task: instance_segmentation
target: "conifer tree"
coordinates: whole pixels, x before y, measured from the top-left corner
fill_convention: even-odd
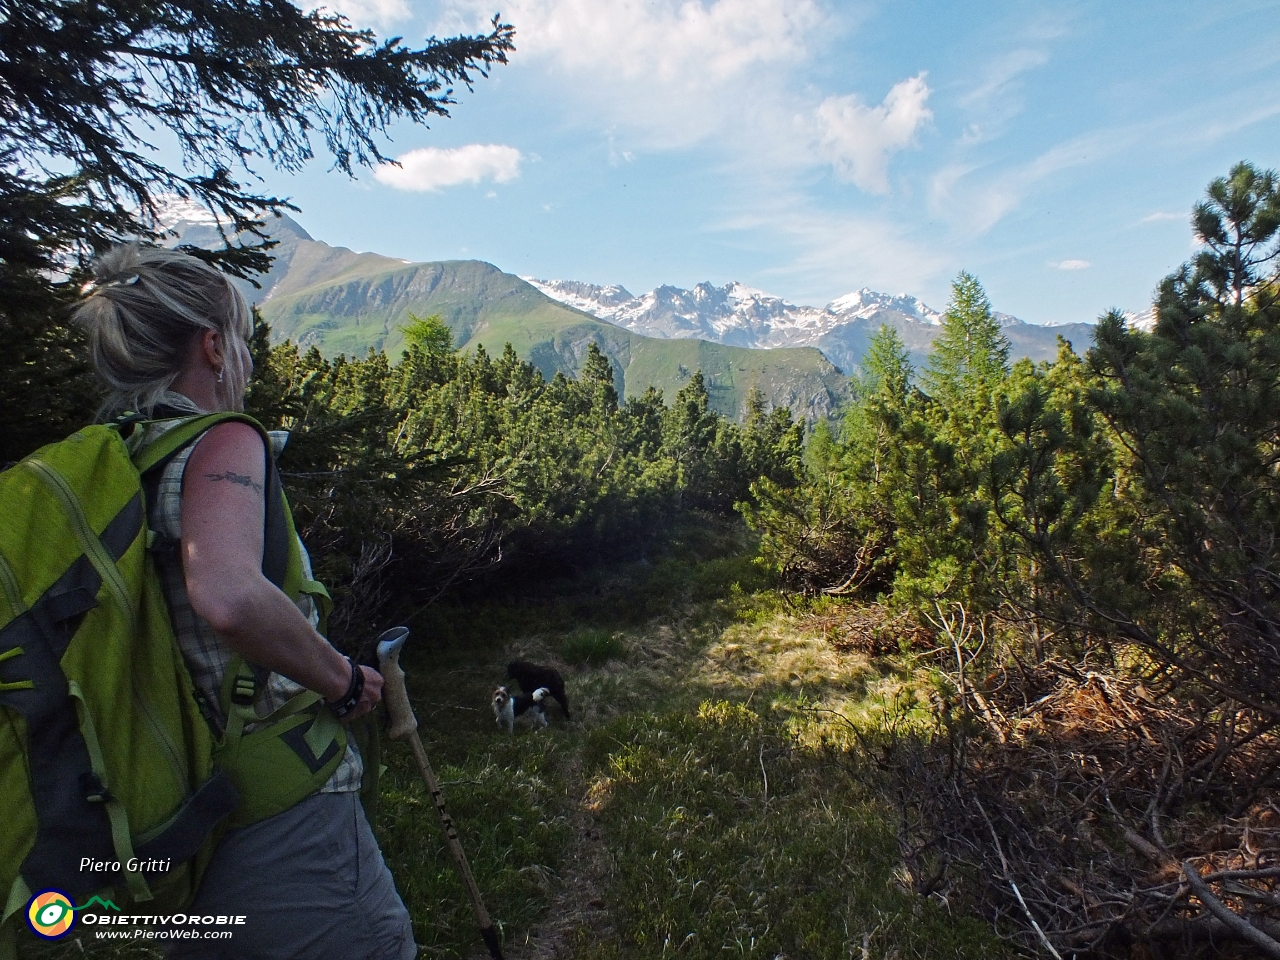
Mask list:
[[[1280,182],[1275,171],[1261,171],[1244,162],[1234,165],[1227,178],[1216,178],[1207,188],[1207,198],[1194,207],[1192,221],[1197,237],[1208,247],[1192,260],[1197,274],[1208,285],[1219,305],[1241,307],[1247,293],[1253,289],[1263,269],[1280,255],[1280,243],[1275,242],[1280,225]]]
[[[747,399],[748,415],[741,431],[743,482],[748,485],[762,476],[786,486],[794,486],[799,482],[803,469],[802,463],[804,444],[803,423],[793,421],[789,409],[782,407],[768,410],[764,395],[757,386],[752,386]]]
[[[664,448],[675,463],[691,474],[700,471],[706,455],[715,439],[717,417],[709,405],[709,396],[702,370],[697,369],[687,384],[680,389],[664,418]]]
[[[950,597],[982,610],[995,603],[993,581],[1000,577],[990,559],[988,537],[992,506],[987,485],[989,465],[1001,444],[996,411],[1009,374],[1008,346],[982,287],[976,278],[963,271],[952,284],[952,296],[923,377],[924,393],[901,423],[896,449],[905,482],[896,497],[898,567],[895,594],[905,603],[930,609],[937,598]]]
[[[579,379],[595,397],[595,402],[601,409],[611,411],[618,407],[618,396],[613,368],[609,359],[601,350],[598,344],[593,340],[588,345],[587,356],[579,373]]]
[[[269,243],[261,232],[263,214],[291,208],[286,201],[253,188],[259,162],[292,173],[323,149],[344,174],[385,161],[380,142],[392,123],[447,116],[455,84],[470,84],[513,50],[514,30],[495,19],[488,34],[429,40],[417,48],[355,28],[341,15],[284,2],[116,0],[0,0],[0,335],[0,384],[4,384],[0,460],[22,456],[38,444],[60,438],[92,417],[98,398],[67,317],[92,255],[123,239],[157,239],[163,202],[172,195],[195,200],[217,215],[224,231],[224,249],[189,251],[243,277],[270,266]],[[180,160],[172,164],[156,151],[156,130],[175,140]]]
[[[862,362],[863,374],[856,381],[855,386],[859,396],[879,396],[886,401],[903,402],[907,395],[913,372],[906,346],[895,329],[883,324],[871,340]]]
[[[774,571],[785,586],[806,593],[873,595],[888,588],[896,563],[895,485],[902,482],[899,434],[909,400],[910,365],[903,345],[895,330],[883,325],[873,338],[864,363],[864,374],[854,382],[855,402],[846,415],[842,439],[837,445],[825,424],[820,423],[811,436],[805,451],[806,466],[797,485],[766,474],[752,485],[753,500],[740,507],[749,524],[762,534],[760,551],[763,563]]]
[[[1280,558],[1280,479],[1280,271],[1274,267],[1280,247],[1277,175],[1242,164],[1209,186],[1208,199],[1196,207],[1193,222],[1207,249],[1160,285],[1156,301],[1157,322],[1152,334],[1132,330],[1114,311],[1100,321],[1089,363],[1105,385],[1094,393],[1094,402],[1129,455],[1127,468],[1135,482],[1124,487],[1144,535],[1142,564],[1124,578],[1112,575],[1081,591],[1084,602],[1122,635],[1146,647],[1179,672],[1280,719]]]
[[[0,222],[36,224],[32,232],[6,232],[5,239],[21,257],[5,257],[3,274],[17,267],[61,267],[121,236],[148,234],[162,193],[192,197],[220,216],[233,234],[254,227],[262,211],[288,206],[277,198],[258,194],[237,182],[259,158],[285,171],[296,171],[313,157],[318,138],[340,172],[385,161],[378,142],[393,121],[422,122],[448,113],[454,83],[469,84],[513,50],[513,29],[495,19],[489,34],[428,40],[421,48],[406,47],[399,38],[383,41],[323,8],[305,11],[291,2],[112,0],[5,0],[0,25]],[[150,140],[154,130],[167,130],[176,139],[182,158],[179,169],[162,161]],[[261,269],[266,261],[242,248],[229,261],[242,268]]]
[[[952,285],[952,296],[942,320],[942,330],[933,344],[929,365],[924,377],[925,391],[945,405],[960,401],[983,403],[982,396],[989,393],[1008,373],[1009,345],[992,313],[990,303],[978,279],[962,271]]]

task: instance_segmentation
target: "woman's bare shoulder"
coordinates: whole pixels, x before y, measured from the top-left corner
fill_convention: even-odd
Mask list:
[[[264,440],[256,427],[242,421],[226,421],[211,428],[199,439],[188,460],[184,478],[184,491],[193,485],[202,486],[207,483],[227,483],[253,489],[261,494],[266,473],[266,458]]]

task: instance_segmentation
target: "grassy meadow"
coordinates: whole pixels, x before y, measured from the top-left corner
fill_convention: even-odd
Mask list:
[[[536,594],[434,607],[418,619],[404,661],[424,743],[509,960],[744,957],[920,960],[1003,957],[1010,953],[986,926],[940,896],[916,897],[901,874],[895,807],[876,790],[874,767],[857,743],[885,723],[886,710],[913,723],[928,686],[897,662],[836,650],[812,609],[786,609],[779,595],[765,588],[740,526],[691,530],[661,559],[591,571],[538,588]],[[483,958],[486,952],[407,744],[385,741],[377,833],[414,922],[423,958]],[[567,723],[553,702],[543,732],[519,720],[513,737],[498,729],[487,702],[508,661],[517,657],[556,665],[565,677],[574,717]],[[75,938],[29,956],[140,958],[161,955],[140,945],[104,951]]]
[[[689,536],[663,560],[584,574],[534,598],[435,609],[417,628],[406,663],[423,737],[492,917],[501,928],[507,957],[600,960],[658,957],[960,958],[1001,957],[1007,952],[987,928],[936,898],[915,897],[899,875],[895,811],[876,791],[854,730],[870,732],[924,692],[899,664],[836,651],[810,611],[789,611],[764,587],[738,534],[702,532]],[[388,744],[378,831],[427,957],[481,957],[485,953],[425,791],[404,745]],[[545,732],[518,722],[514,737],[498,730],[487,704],[490,691],[516,657],[556,665],[565,676],[574,716],[566,723],[553,703]]]

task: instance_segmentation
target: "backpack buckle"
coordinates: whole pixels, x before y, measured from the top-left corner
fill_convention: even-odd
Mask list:
[[[93,772],[83,772],[80,777],[80,785],[86,801],[93,803],[105,803],[110,798],[107,789],[97,774]]]
[[[230,694],[230,701],[237,706],[247,706],[252,705],[257,691],[257,683],[253,677],[237,676],[233,684]]]
[[[136,425],[148,422],[148,418],[139,413],[133,412],[127,412],[121,414],[111,422],[117,429],[122,437],[127,439],[131,436]]]

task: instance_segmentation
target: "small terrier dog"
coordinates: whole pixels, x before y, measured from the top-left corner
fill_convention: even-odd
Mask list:
[[[496,724],[505,728],[509,734],[513,734],[515,719],[527,713],[531,714],[531,720],[539,728],[545,728],[548,724],[544,702],[544,698],[550,693],[546,687],[536,689],[531,695],[523,694],[512,696],[504,686],[499,686],[493,692],[491,702]]]
[[[558,671],[553,668],[524,661],[510,662],[507,668],[507,677],[515,681],[523,691],[533,691],[543,687],[558,702],[566,719],[571,719],[569,704],[565,691],[564,681]]]

